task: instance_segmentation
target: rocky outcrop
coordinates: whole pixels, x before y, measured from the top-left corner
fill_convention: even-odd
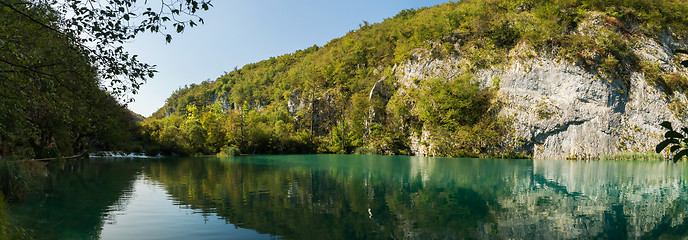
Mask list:
[[[292,91],[289,95],[287,101],[287,109],[290,114],[295,115],[300,109],[304,109],[306,107],[307,101],[303,98],[301,96],[301,91],[295,90],[297,91]]]
[[[380,99],[385,102],[389,99],[390,95],[390,93],[387,89],[384,84],[384,79],[385,81],[386,77],[383,77],[383,78],[375,83],[369,94],[369,100],[373,100],[374,98],[379,99]]]
[[[307,119],[309,127],[311,125],[315,134],[324,134],[328,132],[331,127],[337,124],[341,117],[341,111],[343,107],[341,99],[342,98],[342,94],[334,90],[330,90],[317,94],[311,99],[308,98],[307,94],[297,90],[288,95],[287,102],[287,111],[298,121],[302,119]]]
[[[522,43],[511,51],[510,61],[500,66],[474,72],[482,87],[498,88],[498,100],[503,104],[499,116],[510,119],[512,132],[503,142],[517,153],[529,154],[538,159],[595,158],[601,155],[632,151],[637,152],[651,152],[665,133],[659,124],[663,119],[675,122],[687,121],[685,114],[669,107],[673,103],[685,105],[688,101],[684,93],[675,92],[670,95],[663,87],[648,83],[647,77],[639,71],[631,70],[625,78],[606,77],[602,74],[556,57],[535,53],[533,57],[524,59],[516,56],[532,50]],[[415,59],[394,68],[399,85],[394,97],[404,96],[410,89],[422,87],[424,81],[435,78],[453,79],[465,72],[468,62],[460,56],[438,59],[433,58],[419,50],[414,56]],[[643,61],[658,64],[663,72],[688,77],[688,70],[677,62],[674,50],[686,48],[686,43],[675,41],[670,34],[665,34],[660,40],[637,37],[631,51]],[[411,150],[417,155],[434,155],[432,143],[425,132],[417,132],[410,136]]]

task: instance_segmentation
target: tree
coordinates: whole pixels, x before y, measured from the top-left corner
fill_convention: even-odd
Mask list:
[[[149,3],[139,3],[135,0],[61,0],[0,0],[0,107],[0,156],[15,158],[65,156],[78,153],[88,148],[127,150],[125,145],[132,145],[137,134],[132,114],[118,102],[129,93],[135,93],[139,86],[155,72],[154,66],[139,62],[136,55],[129,55],[121,45],[143,31],[166,34],[166,24],[171,23],[178,33],[202,20],[194,18],[197,11],[209,9],[210,1],[177,1],[161,0],[161,10],[153,11]],[[111,85],[104,87],[104,80],[111,80]],[[166,36],[168,42],[172,36]]]
[[[23,22],[31,30],[23,29],[25,35],[48,32],[58,38],[66,40],[83,55],[84,60],[94,67],[99,78],[110,80],[108,89],[114,96],[123,97],[129,93],[135,94],[141,85],[156,72],[155,66],[140,62],[135,55],[131,55],[123,49],[122,44],[135,38],[137,34],[147,31],[164,35],[167,42],[171,41],[172,37],[167,28],[170,27],[179,34],[186,28],[196,26],[204,20],[196,15],[201,10],[208,10],[212,5],[210,0],[160,0],[158,5],[146,1],[142,3],[132,0],[107,0],[103,1],[89,0],[0,0],[0,6],[3,10],[3,18],[11,17]],[[42,70],[44,64],[32,64],[11,59],[0,58],[3,71],[15,71],[19,70],[30,71],[36,74],[47,75]],[[6,28],[0,35],[0,41],[13,41]],[[26,51],[22,42],[15,42],[15,46],[9,46],[10,50]],[[64,66],[51,62],[46,62],[53,65]],[[43,44],[51,45],[51,41]]]

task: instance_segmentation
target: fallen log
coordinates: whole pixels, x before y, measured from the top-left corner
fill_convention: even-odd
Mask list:
[[[18,160],[16,161],[23,162],[49,162],[53,160],[64,159],[66,160],[71,159],[79,158],[84,156],[84,153],[83,153],[72,156],[66,157],[42,158],[38,159],[28,159]]]

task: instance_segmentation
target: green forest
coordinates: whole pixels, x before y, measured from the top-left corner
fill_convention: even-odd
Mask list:
[[[206,154],[343,153],[410,154],[408,137],[424,130],[429,132],[442,156],[465,157],[519,157],[500,144],[510,130],[509,119],[497,117],[501,103],[495,96],[499,81],[491,88],[479,88],[474,72],[504,64],[515,58],[535,58],[539,54],[549,54],[560,60],[573,62],[604,79],[628,77],[631,71],[644,73],[653,84],[661,86],[669,92],[688,90],[688,79],[679,75],[662,73],[654,63],[640,61],[630,49],[633,39],[640,37],[655,39],[670,29],[674,35],[683,38],[688,35],[688,4],[682,1],[599,1],[567,0],[553,1],[521,0],[517,1],[476,0],[449,3],[429,8],[405,10],[379,23],[371,24],[364,22],[359,28],[322,46],[316,46],[235,69],[215,80],[180,88],[168,98],[165,105],[143,122],[144,135],[160,145],[147,150],[155,154]],[[458,55],[471,61],[465,66],[460,66],[464,73],[454,79],[437,79],[408,92],[398,93],[399,83],[394,73],[395,67],[406,62],[417,60],[417,51],[428,51],[431,58],[442,59]],[[606,28],[603,39],[576,33],[577,25],[592,13],[603,14]],[[513,53],[516,46],[528,46],[535,50]]]

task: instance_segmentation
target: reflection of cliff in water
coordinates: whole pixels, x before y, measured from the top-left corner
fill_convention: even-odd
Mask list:
[[[637,162],[587,162],[471,159],[437,159],[413,157],[349,156],[307,156],[312,160],[303,160],[303,156],[267,156],[226,159],[190,159],[153,163],[144,170],[146,175],[165,184],[167,191],[179,202],[206,213],[213,213],[235,225],[292,239],[316,238],[339,239],[368,239],[391,238],[399,239],[508,238],[589,238],[599,237],[618,238],[657,237],[659,233],[686,236],[686,188],[682,179],[683,165]]]
[[[583,162],[540,160],[534,160],[533,177],[527,181],[512,186],[513,195],[499,200],[503,212],[499,216],[498,228],[501,236],[536,238],[576,238],[599,237],[620,239],[649,237],[656,238],[663,234],[667,236],[688,236],[687,206],[688,202],[686,185],[683,179],[684,165],[662,162]]]

